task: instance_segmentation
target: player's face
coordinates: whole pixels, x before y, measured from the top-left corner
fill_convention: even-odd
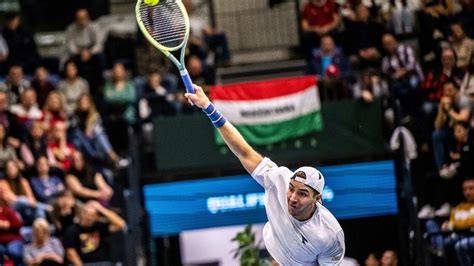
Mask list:
[[[288,211],[292,216],[299,220],[305,220],[309,218],[312,214],[314,210],[318,196],[313,196],[315,192],[302,183],[291,179],[287,193]]]

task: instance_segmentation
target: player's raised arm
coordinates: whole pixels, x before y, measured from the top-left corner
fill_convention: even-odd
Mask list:
[[[201,87],[194,85],[195,94],[186,93],[185,96],[189,100],[195,105],[203,110],[217,129],[225,141],[227,145],[238,158],[246,170],[251,174],[257,167],[264,158],[252,148],[245,140],[235,127],[223,117],[221,113],[217,110],[204,93]]]

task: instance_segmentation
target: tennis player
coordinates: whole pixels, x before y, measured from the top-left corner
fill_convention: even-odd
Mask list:
[[[302,167],[293,172],[287,168],[278,166],[268,158],[264,158],[251,147],[237,130],[214,106],[199,86],[194,85],[196,93],[192,94],[186,93],[185,97],[193,104],[202,109],[222,136],[228,146],[238,158],[244,167],[251,175],[265,190],[265,203],[268,220],[263,230],[264,241],[267,249],[273,258],[281,265],[339,265],[344,257],[345,247],[343,230],[335,218],[321,203],[321,196],[324,186],[324,177],[317,169],[310,167]]]

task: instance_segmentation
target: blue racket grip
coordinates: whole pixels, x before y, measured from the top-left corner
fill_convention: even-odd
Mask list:
[[[186,88],[186,91],[189,93],[195,94],[195,92],[192,81],[187,70],[185,69],[180,71],[180,74]]]

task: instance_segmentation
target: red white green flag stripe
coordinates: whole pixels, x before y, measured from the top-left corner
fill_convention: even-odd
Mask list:
[[[230,121],[234,124],[248,142],[252,144],[261,145],[279,142],[287,139],[301,136],[310,132],[322,130],[323,126],[321,112],[321,106],[315,77],[307,76],[303,77],[289,78],[232,84],[211,87],[211,97],[218,110]],[[217,135],[216,142],[223,145],[223,140]]]

